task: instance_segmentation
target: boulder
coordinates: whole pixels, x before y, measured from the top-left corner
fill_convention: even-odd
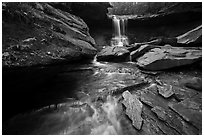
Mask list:
[[[137,59],[137,63],[139,67],[144,69],[147,70],[152,70],[154,71],[159,70],[163,70],[181,66],[188,65],[196,62],[202,59],[202,50],[200,50],[196,48],[187,48],[177,47],[165,46],[163,47],[159,47],[152,49],[141,57]]]
[[[161,86],[157,85],[159,94],[165,98],[169,98],[170,97],[174,94],[173,89],[174,88],[170,85],[165,85],[167,84]]]
[[[202,44],[202,25],[199,26],[194,29],[189,31],[184,34],[177,37],[178,41],[176,42],[181,45],[197,46],[200,46],[201,48]]]
[[[53,3],[39,3],[4,3],[3,11],[2,16],[3,23],[2,24],[2,30],[3,38],[2,42],[3,48],[3,52],[7,52],[11,55],[15,56],[17,60],[13,61],[6,57],[3,61],[3,66],[26,66],[41,65],[52,64],[59,61],[73,61],[86,58],[91,58],[95,55],[97,51],[94,47],[95,43],[94,39],[90,36],[88,27],[84,21],[80,18],[67,12],[62,9],[55,8]],[[10,62],[9,64],[5,62]]]
[[[136,50],[131,52],[130,55],[130,60],[132,61],[136,60],[136,59],[144,54],[151,49],[155,47],[154,45],[144,44],[146,45],[142,45]]]
[[[129,58],[129,52],[125,47],[113,46],[109,47],[111,46],[107,47],[97,54],[97,60],[99,61],[103,61],[118,62],[127,61]]]
[[[124,99],[122,103],[123,103],[126,108],[126,113],[128,117],[132,120],[132,123],[135,128],[139,130],[141,129],[142,123],[143,120],[141,116],[143,104],[141,103],[136,95],[132,95],[129,91],[124,91],[122,95]]]

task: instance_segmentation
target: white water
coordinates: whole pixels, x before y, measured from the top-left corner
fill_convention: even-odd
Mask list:
[[[92,62],[93,66],[102,66],[107,65],[100,62],[97,61],[97,55],[95,55],[93,61]]]
[[[111,41],[111,45],[114,46],[121,46],[128,45],[128,39],[126,35],[127,21],[127,19],[123,19],[122,17],[122,19],[118,18],[115,16],[113,16],[112,21],[113,19],[114,34],[114,36]]]
[[[94,107],[95,111],[95,112],[93,116],[92,117],[92,121],[96,121],[95,126],[91,131],[91,134],[94,135],[116,135],[121,134],[121,127],[120,122],[117,116],[118,107],[117,100],[117,99],[111,96],[109,96],[108,95],[107,100],[102,106],[102,110],[105,112],[104,114],[97,111],[96,107],[95,109]],[[98,122],[101,120],[98,119],[100,119],[104,122]]]

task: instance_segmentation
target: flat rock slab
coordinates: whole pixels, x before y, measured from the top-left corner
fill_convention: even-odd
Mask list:
[[[184,86],[185,86],[189,88],[194,89],[198,91],[202,91],[202,79],[195,77],[193,78],[185,79],[180,82],[184,84]]]
[[[143,120],[141,116],[143,104],[139,101],[136,95],[132,95],[129,91],[124,91],[122,95],[124,99],[122,103],[125,105],[126,109],[126,113],[128,116],[132,121],[133,126],[137,129],[140,130],[142,125],[142,122]]]
[[[150,90],[146,91],[145,91],[141,93],[141,97],[140,98],[142,102],[151,107],[159,106],[163,108],[168,108],[168,101],[164,98],[163,98],[152,91]]]
[[[142,93],[141,94],[141,101],[145,104],[151,107],[151,111],[157,115],[158,119],[162,120],[163,121],[168,124],[169,127],[174,129],[175,130],[180,134],[198,134],[198,130],[194,127],[189,124],[182,119],[177,113],[170,109],[169,108],[168,104],[173,101],[168,100],[164,98],[163,98],[157,94],[150,92],[152,91],[147,91]]]
[[[151,111],[155,113],[159,119],[163,120],[164,121],[168,120],[167,119],[167,113],[164,111],[166,110],[158,106],[156,106],[152,108]]]
[[[195,49],[191,48],[173,47],[169,45],[167,46],[166,46],[158,48],[159,47],[150,50],[150,51],[146,53],[141,57],[137,59],[137,63],[139,67],[144,69],[146,70],[150,70],[154,71],[159,70],[163,70],[181,66],[188,65],[196,62],[202,59],[202,50],[200,50],[196,48]]]
[[[159,94],[165,98],[169,98],[170,97],[174,94],[172,85],[165,85],[161,86],[157,85]]]
[[[200,103],[199,103],[194,100],[190,99],[187,99],[183,101],[175,104],[169,104],[169,107],[177,113],[185,120],[188,122],[189,122],[193,125],[198,128],[201,133],[202,129],[202,111],[201,107],[202,108]],[[198,98],[197,100],[199,100]]]
[[[97,60],[100,61],[116,62],[128,61],[126,60],[129,59],[129,52],[126,47],[113,46],[109,47],[111,46],[107,47],[97,54]]]
[[[144,54],[148,51],[153,48],[155,48],[155,46],[154,45],[144,44],[146,45],[142,45],[136,50],[131,52],[130,55],[130,59],[131,61],[135,61],[136,59]]]
[[[187,32],[184,34],[177,37],[178,42],[177,40],[177,42],[183,44],[197,43],[201,43],[202,41],[202,37],[201,39],[202,35],[202,25],[199,26],[192,30]],[[201,44],[200,46],[202,46]]]

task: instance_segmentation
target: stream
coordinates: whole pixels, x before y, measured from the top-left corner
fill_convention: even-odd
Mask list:
[[[3,100],[3,120],[10,119],[8,123],[12,122],[14,127],[8,126],[8,131],[5,127],[5,132],[17,134],[19,133],[28,134],[120,134],[120,127],[117,109],[119,109],[116,97],[111,96],[112,92],[123,91],[125,87],[130,87],[143,82],[143,78],[137,76],[141,72],[137,71],[136,66],[132,63],[111,63],[103,62],[101,63],[94,60],[91,63],[58,66],[52,66],[48,68],[36,68],[32,70],[24,70],[23,72],[16,70],[7,74],[12,75],[8,77],[5,72],[3,87],[5,93],[3,92],[5,98]],[[19,128],[13,128],[17,126]],[[31,77],[29,76],[33,73]]]
[[[27,69],[21,70],[11,70],[14,72],[4,73],[3,86],[3,93],[4,97],[3,102],[3,125],[4,123],[3,133],[10,134],[82,134],[100,134],[148,134],[145,128],[139,132],[132,126],[131,122],[124,113],[124,108],[121,102],[121,93],[127,90],[139,95],[139,91],[150,85],[155,80],[152,76],[141,72],[134,63],[130,62],[122,63],[116,63],[98,62],[94,59],[93,61],[86,63],[67,65],[35,68],[31,70]],[[166,81],[175,82],[178,78],[180,79],[192,76],[200,76],[201,72],[193,71],[181,72],[179,71],[175,73],[170,72],[162,76]],[[12,76],[6,77],[7,73]],[[145,106],[144,111],[148,108]],[[176,100],[169,99],[174,102]],[[149,134],[153,134],[152,130]]]
[[[146,134],[198,134],[200,130],[185,121],[177,114],[168,107],[168,103],[177,103],[189,97],[201,97],[200,93],[192,89],[189,89],[180,84],[180,80],[195,77],[201,78],[202,70],[189,67],[187,71],[185,67],[177,68],[163,72],[150,72],[138,69],[136,63],[132,62],[110,63],[112,62],[98,62],[94,56],[94,60],[69,64],[47,66],[10,69],[3,69],[3,105],[3,134],[9,134],[54,135],[70,134],[75,135],[90,135],[106,135],[136,134],[141,135]],[[106,45],[117,46],[122,46],[137,42],[129,36],[131,32],[135,32],[135,30],[131,30],[126,34],[127,25],[127,20],[113,18],[113,22],[115,29],[113,37],[107,30],[102,35],[92,35],[101,50]],[[142,106],[141,117],[143,121],[140,131],[133,126],[131,118],[127,116],[126,109],[123,103],[124,98],[120,95],[128,90],[131,94],[135,94],[141,101]],[[170,117],[164,120],[157,116],[153,113],[154,109],[161,105],[165,110],[161,111],[161,115],[164,113]],[[163,91],[168,92],[174,88],[174,92],[170,98],[164,98],[158,91],[159,86]],[[141,37],[145,37],[149,32],[144,32],[138,28],[137,32],[142,31],[143,33],[138,33]],[[151,32],[156,35],[157,32],[153,31]]]

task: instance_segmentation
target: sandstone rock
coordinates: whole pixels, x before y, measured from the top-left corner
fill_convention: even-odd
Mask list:
[[[161,95],[165,98],[169,98],[170,97],[174,94],[173,89],[174,88],[170,85],[163,84],[165,85],[161,86],[158,85],[157,88],[158,86],[158,91],[160,95]]]
[[[141,95],[141,101],[152,108],[151,110],[158,116],[158,118],[164,121],[168,124],[168,126],[172,128],[178,132],[180,134],[198,134],[198,130],[197,129],[193,127],[188,124],[183,120],[182,119],[178,114],[168,108],[168,102],[170,102],[166,99],[162,98],[159,96],[155,94],[151,93],[151,91],[147,91],[149,92],[143,92]]]
[[[190,45],[191,43],[191,45],[200,43],[200,46],[202,46],[202,25],[199,26],[194,29],[189,31],[184,34],[177,37],[178,41],[178,44],[185,44]]]
[[[153,108],[151,110],[146,107],[144,107],[143,110],[143,116],[146,120],[146,117],[150,117],[148,118],[152,119],[151,124],[153,124],[157,127],[164,133],[162,134],[171,135],[178,135],[179,133],[163,121],[157,118],[159,117],[155,115],[152,110]],[[143,125],[144,128],[145,124],[145,122]]]
[[[136,95],[132,95],[129,91],[124,91],[122,95],[124,99],[122,103],[125,105],[126,109],[126,113],[128,116],[132,121],[133,126],[137,129],[140,130],[142,125],[142,122],[143,120],[141,116],[143,104],[139,101]]]
[[[135,44],[125,45],[125,46],[130,52],[134,51],[141,47],[141,46],[146,44],[141,43],[133,43]]]
[[[202,54],[201,50],[190,48],[172,47],[167,46],[169,47],[164,47],[156,48],[152,49],[137,60],[137,64],[142,68],[148,70],[163,70],[181,66],[186,65],[188,65],[196,62],[197,61],[201,60],[202,56]]]
[[[135,61],[136,59],[144,54],[151,49],[155,47],[155,46],[147,44],[141,46],[136,50],[131,52],[130,55],[130,59],[131,61]]]
[[[125,47],[111,46],[112,47],[107,47],[97,54],[97,60],[102,61],[118,62],[123,61],[127,61],[127,60],[129,56],[129,52]]]
[[[186,120],[186,121],[191,123],[201,131],[202,129],[202,115],[201,104],[198,103],[191,99],[187,99],[183,101],[175,104],[169,104],[169,107],[177,113],[185,120]]]
[[[3,61],[3,66],[26,66],[43,65],[56,63],[56,61],[73,61],[86,58],[92,58],[96,53],[96,49],[92,46],[96,45],[94,39],[90,36],[88,27],[82,19],[63,10],[53,7],[54,3],[5,3],[3,16],[2,33],[3,35],[8,36],[3,38],[3,52],[6,51],[10,54],[16,56],[17,60],[12,61],[9,58],[4,60]],[[51,56],[47,54],[47,52],[54,53],[55,56]],[[29,53],[37,53],[33,55]],[[10,61],[10,64],[4,62],[7,62]],[[15,30],[12,28],[16,28]]]
[[[184,89],[180,87],[175,87],[174,85],[173,89],[174,93],[174,97],[179,101],[182,101],[188,98],[190,98],[196,95],[197,93],[197,92],[192,90]]]
[[[158,106],[156,106],[152,108],[151,111],[152,111],[156,114],[158,118],[164,121],[167,119],[167,115],[164,109]]]
[[[202,80],[199,78],[195,77],[191,79],[188,79],[182,80],[182,82],[186,87],[200,91],[202,91]]]
[[[174,38],[162,37],[160,38],[159,38],[149,42],[146,42],[146,44],[150,44],[164,46],[162,45],[169,44],[173,46],[176,46],[177,44],[177,38],[172,37]]]
[[[153,108],[153,107],[158,106],[162,108],[168,108],[168,101],[165,99],[161,97],[152,91],[152,89],[148,90],[147,88],[146,90],[148,91],[145,91],[141,93],[141,97],[140,98],[142,102],[149,106]]]

